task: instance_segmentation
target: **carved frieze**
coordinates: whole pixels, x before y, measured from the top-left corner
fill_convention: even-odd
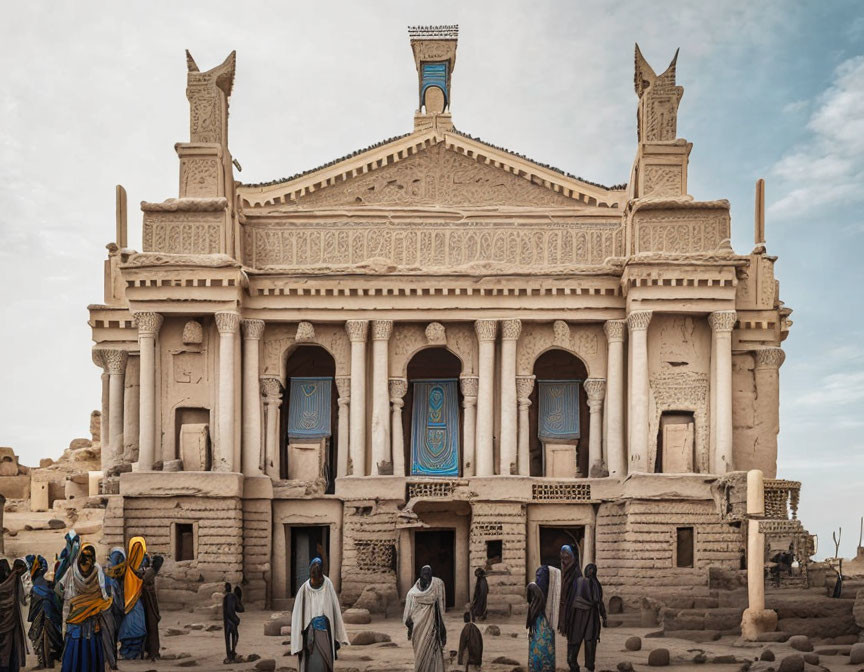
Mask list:
[[[191,212],[187,211],[167,212],[158,212],[146,211],[143,218],[143,252],[160,252],[172,254],[216,254],[220,252],[220,230],[225,215],[221,212]]]
[[[679,196],[683,193],[682,182],[682,167],[679,165],[649,165],[644,166],[644,185],[643,196],[651,196],[655,197],[666,196]]]
[[[730,220],[727,212],[721,212],[677,210],[646,210],[637,212],[634,219],[636,239],[636,253],[654,252],[659,253],[684,254],[707,253],[714,252],[721,248],[721,244],[730,238]]]

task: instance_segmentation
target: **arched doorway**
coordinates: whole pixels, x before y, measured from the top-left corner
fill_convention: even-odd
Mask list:
[[[333,494],[336,471],[336,448],[338,444],[338,401],[334,383],[335,371],[335,361],[328,351],[318,345],[299,345],[287,358],[285,369],[286,374],[284,399],[280,419],[280,479],[299,478],[303,480],[313,480],[316,461],[320,468],[320,474],[326,481],[326,493]]]
[[[561,349],[551,349],[539,356],[534,364],[535,386],[530,396],[529,423],[530,476],[545,476],[568,477],[588,475],[589,413],[586,394],[583,384],[587,377],[587,369],[584,363],[573,354]]]
[[[414,355],[407,365],[408,388],[402,413],[408,413],[408,422],[403,419],[406,472],[410,475],[441,476],[458,476],[461,470],[462,422],[461,392],[459,388],[459,381],[462,365],[458,357],[442,346],[422,350]]]

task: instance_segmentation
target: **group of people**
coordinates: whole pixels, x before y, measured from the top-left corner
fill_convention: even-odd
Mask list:
[[[25,666],[29,639],[41,668],[53,668],[55,662],[61,662],[61,672],[104,672],[105,668],[117,669],[118,652],[123,659],[158,658],[160,647],[158,623],[160,619],[155,580],[164,558],[147,554],[145,539],[136,536],[129,542],[128,553],[121,548],[112,548],[104,569],[96,560],[96,550],[93,544],[82,542],[73,529],[65,537],[65,545],[54,564],[53,575],[48,575],[48,562],[40,555],[29,555],[10,564],[0,559],[0,672],[16,672]],[[26,603],[25,580],[30,586],[26,636],[22,608]]]

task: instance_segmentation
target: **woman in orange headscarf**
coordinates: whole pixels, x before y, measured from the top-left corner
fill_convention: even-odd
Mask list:
[[[143,654],[143,646],[147,633],[144,608],[140,598],[143,584],[141,566],[146,553],[146,541],[141,537],[135,537],[130,540],[128,549],[125,573],[123,579],[124,588],[123,592],[125,603],[125,615],[119,629],[118,636],[121,645],[120,654],[125,659],[140,659]]]

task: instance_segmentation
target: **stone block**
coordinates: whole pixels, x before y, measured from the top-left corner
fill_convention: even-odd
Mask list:
[[[774,653],[771,649],[766,649],[760,655],[759,659],[762,661],[766,661],[771,662],[775,661],[776,657]]]
[[[179,455],[186,471],[209,471],[211,467],[209,432],[209,425],[205,423],[199,424],[186,423],[182,425],[180,431],[180,444]]]
[[[276,618],[272,618],[264,623],[264,636],[281,636],[281,628],[284,626],[291,626],[291,614],[287,615],[276,615]]]
[[[778,672],[804,672],[805,664],[803,657],[799,654],[793,654],[785,657],[781,660],[778,668]]]
[[[648,658],[648,665],[653,667],[660,666],[668,666],[670,663],[670,653],[668,649],[662,648],[658,648],[650,651]]]
[[[853,606],[853,617],[859,629],[864,630],[864,589],[859,589],[856,594],[855,600]]]
[[[793,635],[805,635],[819,639],[844,635],[857,635],[858,629],[850,613],[844,617],[800,618],[787,618],[778,620],[778,628]]]
[[[729,631],[736,631],[741,626],[741,619],[743,611],[738,609],[712,609],[706,612],[704,621],[706,629],[712,630]]]
[[[852,665],[864,664],[864,643],[858,643],[851,646],[849,664]]]
[[[807,652],[813,651],[813,645],[808,636],[804,635],[795,635],[790,637],[787,643],[792,648],[798,651]]]
[[[631,636],[625,640],[625,649],[629,651],[637,651],[641,650],[642,645],[642,641],[640,637],[636,636]]]
[[[371,631],[360,631],[349,636],[351,645],[360,646],[365,646],[378,643],[392,641],[389,635],[383,633]]]
[[[12,475],[0,476],[0,495],[4,496],[7,500],[16,499],[26,499],[30,496],[32,491],[31,478],[29,474],[24,474],[20,475]],[[47,483],[46,485],[46,493],[47,491]]]

